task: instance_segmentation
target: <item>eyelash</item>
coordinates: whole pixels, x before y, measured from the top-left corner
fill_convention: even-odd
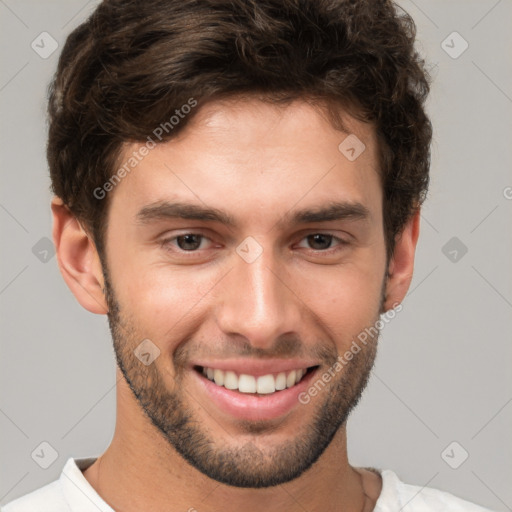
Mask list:
[[[321,235],[331,237],[332,241],[338,242],[338,246],[329,248],[324,250],[320,249],[310,249],[315,253],[332,254],[337,252],[345,246],[349,245],[349,242],[334,235],[329,233],[319,232],[315,232],[305,235],[301,240],[301,241],[315,235]],[[206,235],[196,232],[186,232],[163,240],[159,243],[164,250],[171,246],[171,243],[181,237],[189,235],[195,235],[201,237],[201,241],[205,239],[212,241]],[[185,255],[187,257],[193,257],[200,253],[200,249],[187,251],[175,247],[171,252],[176,252],[181,255]]]

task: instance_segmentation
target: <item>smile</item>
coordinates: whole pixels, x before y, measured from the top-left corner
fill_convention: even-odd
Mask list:
[[[256,361],[238,360],[240,361],[196,362],[191,367],[198,396],[210,414],[220,414],[231,419],[255,421],[276,420],[282,419],[296,409],[304,407],[298,399],[299,395],[307,389],[319,368],[313,361]]]
[[[257,376],[243,373],[239,374],[233,371],[225,371],[217,368],[203,367],[200,366],[195,369],[208,379],[213,382],[218,386],[243,393],[250,394],[270,394],[290,388],[296,385],[305,377],[308,372],[313,370],[316,367],[292,369],[286,372],[270,373],[265,375]]]

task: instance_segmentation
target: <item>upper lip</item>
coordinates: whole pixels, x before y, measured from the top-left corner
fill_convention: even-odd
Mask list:
[[[279,373],[299,369],[305,369],[310,367],[319,365],[319,363],[312,360],[300,359],[274,359],[260,360],[242,358],[238,359],[209,360],[209,361],[202,360],[194,361],[191,367],[198,366],[207,368],[218,369],[225,371],[232,371],[237,374],[246,374],[256,376]]]

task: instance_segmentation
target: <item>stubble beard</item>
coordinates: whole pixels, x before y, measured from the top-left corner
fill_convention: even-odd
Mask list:
[[[259,443],[259,437],[269,432],[269,424],[265,422],[240,422],[239,426],[247,440],[242,445],[234,436],[231,443],[220,443],[205,425],[205,421],[193,415],[194,408],[187,405],[187,392],[181,385],[186,365],[176,366],[176,359],[182,360],[184,356],[174,359],[176,384],[173,391],[169,390],[156,364],[145,366],[134,354],[134,350],[141,341],[130,318],[122,315],[107,270],[104,265],[105,293],[109,310],[108,317],[117,364],[130,388],[143,411],[170,446],[192,466],[211,479],[232,486],[246,488],[261,488],[275,486],[296,479],[310,468],[325,451],[340,428],[344,426],[350,413],[358,403],[367,384],[376,356],[379,333],[345,364],[342,371],[318,392],[314,416],[310,421],[286,437],[286,441],[270,448]],[[319,349],[319,353],[324,353],[324,365],[320,366],[314,381],[324,372],[335,364],[339,354]],[[384,301],[383,294],[379,311],[375,316],[377,321]],[[188,402],[197,407],[193,397],[188,396]]]

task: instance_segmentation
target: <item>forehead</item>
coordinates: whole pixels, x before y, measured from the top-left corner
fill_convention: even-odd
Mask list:
[[[372,125],[357,120],[342,112],[344,132],[334,127],[323,110],[304,101],[297,101],[285,106],[278,106],[255,99],[246,98],[212,102],[202,106],[182,132],[169,141],[158,144],[140,159],[112,193],[112,208],[120,205],[133,216],[147,205],[165,201],[186,201],[209,206],[225,211],[236,210],[233,215],[257,216],[265,212],[274,212],[279,216],[296,204],[302,207],[318,206],[319,202],[349,201],[363,204],[371,211],[380,209],[381,195],[375,131]],[[120,159],[120,165],[125,164],[145,144],[139,143],[126,145]],[[356,159],[347,158],[354,154],[346,151],[347,139],[358,153],[364,145],[364,149]]]

